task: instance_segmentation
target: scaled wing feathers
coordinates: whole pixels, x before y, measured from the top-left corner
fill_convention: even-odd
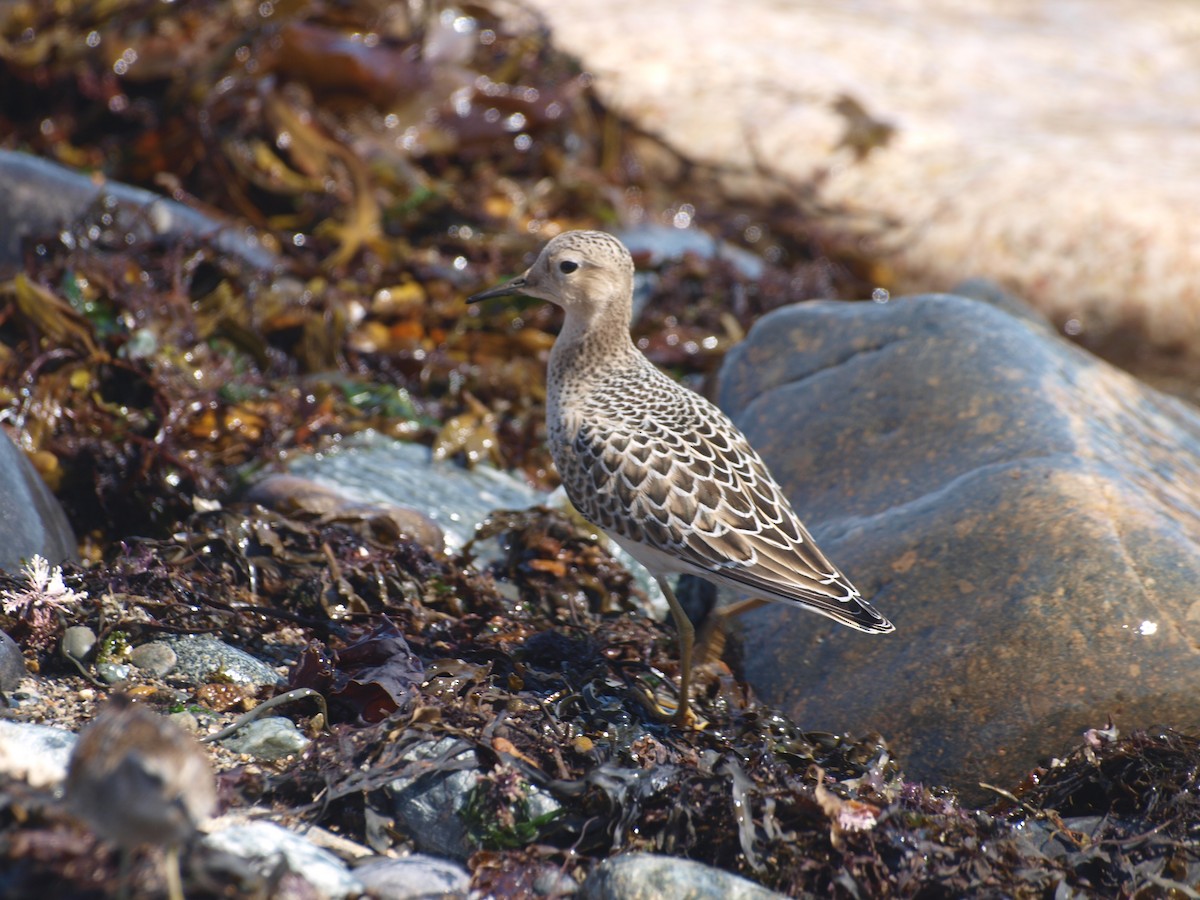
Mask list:
[[[797,603],[859,630],[878,632],[893,630],[889,622],[860,598],[859,593],[817,547],[755,451],[724,414],[695,394],[689,409],[679,410],[675,395],[676,414],[663,421],[653,403],[645,410],[638,429],[629,428],[629,415],[610,421],[612,428],[603,432],[594,424],[583,424],[576,433],[564,482],[572,501],[585,517],[606,530],[679,559],[681,572],[689,570],[745,589],[748,595]]]

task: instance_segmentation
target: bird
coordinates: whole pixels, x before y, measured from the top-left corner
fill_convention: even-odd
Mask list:
[[[775,601],[815,612],[859,631],[882,634],[894,631],[893,624],[875,609],[818,547],[763,461],[742,433],[716,405],[665,375],[636,347],[630,334],[635,266],[630,252],[616,237],[602,231],[565,231],[549,241],[526,272],[502,285],[468,297],[469,304],[517,294],[547,301],[564,309],[564,320],[548,359],[546,417],[549,448],[568,498],[582,515],[640,562],[660,585],[680,637],[680,688],[673,721],[688,724],[694,628],[667,579],[671,574],[690,574],[751,597],[742,607]]]
[[[122,695],[115,695],[80,733],[70,759],[65,785],[66,807],[101,837],[117,845],[121,851],[121,885],[124,892],[129,871],[130,853],[139,846],[152,845],[166,848],[165,868],[169,896],[174,900],[183,900],[178,851],[215,808],[217,797],[215,780],[209,759],[196,740],[175,723]]]

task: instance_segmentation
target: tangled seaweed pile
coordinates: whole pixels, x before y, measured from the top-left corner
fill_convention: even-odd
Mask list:
[[[1,621],[43,679],[79,677],[57,651],[66,625],[89,624],[110,653],[154,635],[212,633],[288,668],[287,684],[243,695],[214,681],[190,701],[220,711],[296,687],[320,692],[329,709],[303,721],[315,741],[302,756],[274,770],[234,765],[221,776],[226,806],[265,809],[282,822],[324,825],[378,850],[412,841],[392,820],[383,789],[416,767],[407,751],[435,738],[473,751],[484,776],[467,807],[474,887],[497,896],[524,895],[547,868],[578,876],[618,850],[645,849],[702,860],[790,894],[851,897],[1068,896],[1072,890],[1116,896],[1196,896],[1200,745],[1169,730],[1117,740],[1102,733],[987,811],[964,808],[947,792],[906,782],[881,738],[808,734],[762,704],[720,663],[701,672],[703,731],[672,730],[648,719],[637,692],[668,686],[675,664],[673,635],[644,616],[630,577],[587,532],[544,510],[498,515],[477,540],[501,542],[500,560],[484,568],[406,538],[386,516],[279,514],[236,500],[240,487],[287,452],[325,446],[363,428],[434,444],[441,456],[499,462],[544,485],[555,480],[543,447],[543,358],[556,326],[548,309],[466,310],[462,295],[512,272],[548,236],[569,227],[653,221],[700,225],[763,256],[763,273],[752,278],[724,260],[692,257],[659,267],[637,335],[653,359],[698,384],[762,311],[800,298],[859,294],[864,263],[838,253],[794,207],[735,207],[717,195],[718,177],[615,120],[590,93],[587,76],[552,50],[539,24],[483,6],[127,0],[102,5],[15,0],[0,10],[0,143],[238,216],[279,262],[265,271],[202,240],[143,241],[103,202],[63,230],[28,242],[22,267],[0,282],[0,414],[84,531],[85,566],[68,571],[66,587],[92,599],[48,614],[34,602],[8,610]],[[0,793],[0,848],[14,892],[109,889],[113,866],[57,816],[9,784]],[[533,789],[555,799],[550,814],[531,809]],[[0,575],[0,590],[26,590],[20,576]],[[449,750],[421,770],[457,764]]]
[[[315,740],[303,756],[273,771],[241,765],[223,773],[221,794],[234,806],[252,805],[291,825],[322,825],[379,850],[412,840],[401,826],[382,831],[368,824],[396,817],[385,788],[400,778],[454,770],[470,750],[484,773],[463,813],[477,850],[469,860],[476,887],[497,896],[526,896],[548,868],[577,876],[618,850],[649,850],[703,860],[792,895],[946,897],[986,894],[1040,898],[1071,890],[1114,896],[1183,896],[1197,873],[1200,741],[1169,731],[1120,739],[1098,731],[1073,756],[1043,771],[989,812],[966,809],[946,792],[906,782],[882,740],[807,733],[759,703],[719,663],[705,668],[698,706],[710,727],[694,732],[650,721],[633,693],[673,665],[673,639],[663,628],[631,611],[630,577],[592,539],[557,513],[538,510],[497,516],[482,539],[499,540],[504,553],[482,573],[469,567],[469,557],[444,556],[400,539],[380,520],[301,521],[251,507],[196,515],[176,540],[133,542],[113,566],[70,575],[70,586],[121,605],[106,634],[132,644],[161,632],[217,632],[262,656],[291,659],[286,688],[312,688],[326,697],[329,711],[304,719]],[[95,867],[96,845],[66,838],[56,813],[8,794],[0,845],[24,888],[79,890]],[[17,623],[14,631],[27,645],[42,644],[42,675],[67,677],[66,663]],[[450,742],[435,760],[413,760],[412,748],[435,741]],[[534,789],[555,799],[552,811],[535,815],[528,798]],[[67,619],[95,623],[96,615],[77,612]]]
[[[200,239],[171,244],[133,238],[128,223],[104,204],[59,233],[28,242],[24,271],[0,285],[4,305],[1,408],[75,520],[104,540],[141,529],[168,527],[189,509],[191,496],[218,497],[275,455],[368,427],[428,442],[446,422],[477,435],[464,446],[544,482],[553,479],[541,438],[543,367],[539,354],[552,342],[553,313],[537,306],[520,312],[465,310],[463,294],[514,272],[522,258],[559,230],[579,226],[695,215],[694,206],[667,199],[685,184],[697,208],[714,179],[609,115],[589,92],[587,76],[551,50],[538,23],[501,20],[483,7],[459,10],[386,3],[305,7],[208,0],[178,7],[142,0],[107,5],[99,19],[90,5],[10,3],[0,13],[0,124],[4,147],[29,151],[237,216],[280,258],[275,271],[262,271]],[[775,263],[763,278],[750,279],[723,261],[688,260],[664,271],[640,328],[652,356],[683,374],[709,372],[752,320],[769,307],[853,286],[851,272],[818,246],[811,224],[763,209],[723,217],[723,231],[761,248]]]

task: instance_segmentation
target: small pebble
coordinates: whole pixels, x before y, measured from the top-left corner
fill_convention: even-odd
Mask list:
[[[194,713],[185,710],[180,712],[167,714],[167,717],[184,731],[194,735],[199,734],[202,728],[201,724],[198,718]]]
[[[96,644],[96,634],[92,629],[86,626],[71,626],[65,631],[61,644],[61,651],[64,657],[81,662],[87,658]]]
[[[545,867],[536,875],[533,886],[534,892],[541,896],[557,897],[573,895],[578,892],[580,885],[572,876],[553,867]]]
[[[266,717],[249,723],[234,735],[222,741],[221,744],[232,751],[248,755],[260,760],[270,761],[280,759],[303,751],[312,742],[305,737],[291,720],[284,717]]]
[[[594,743],[590,738],[584,735],[579,735],[572,740],[573,749],[577,752],[583,754],[590,753],[594,748]]]
[[[97,664],[96,669],[97,676],[103,681],[108,684],[115,684],[129,680],[132,673],[132,667],[127,664],[122,664],[107,662]]]
[[[134,666],[152,675],[161,677],[172,671],[177,663],[177,657],[175,651],[166,643],[159,641],[153,641],[136,647],[131,651],[130,661]]]
[[[42,702],[43,698],[40,692],[32,688],[18,689],[9,693],[8,698],[11,705],[18,708],[23,707],[32,707]]]

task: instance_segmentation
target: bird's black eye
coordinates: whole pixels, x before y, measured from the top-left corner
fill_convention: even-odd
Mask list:
[[[559,263],[559,270],[564,274],[569,274],[575,271],[579,268],[579,263],[571,260],[564,260]]]

